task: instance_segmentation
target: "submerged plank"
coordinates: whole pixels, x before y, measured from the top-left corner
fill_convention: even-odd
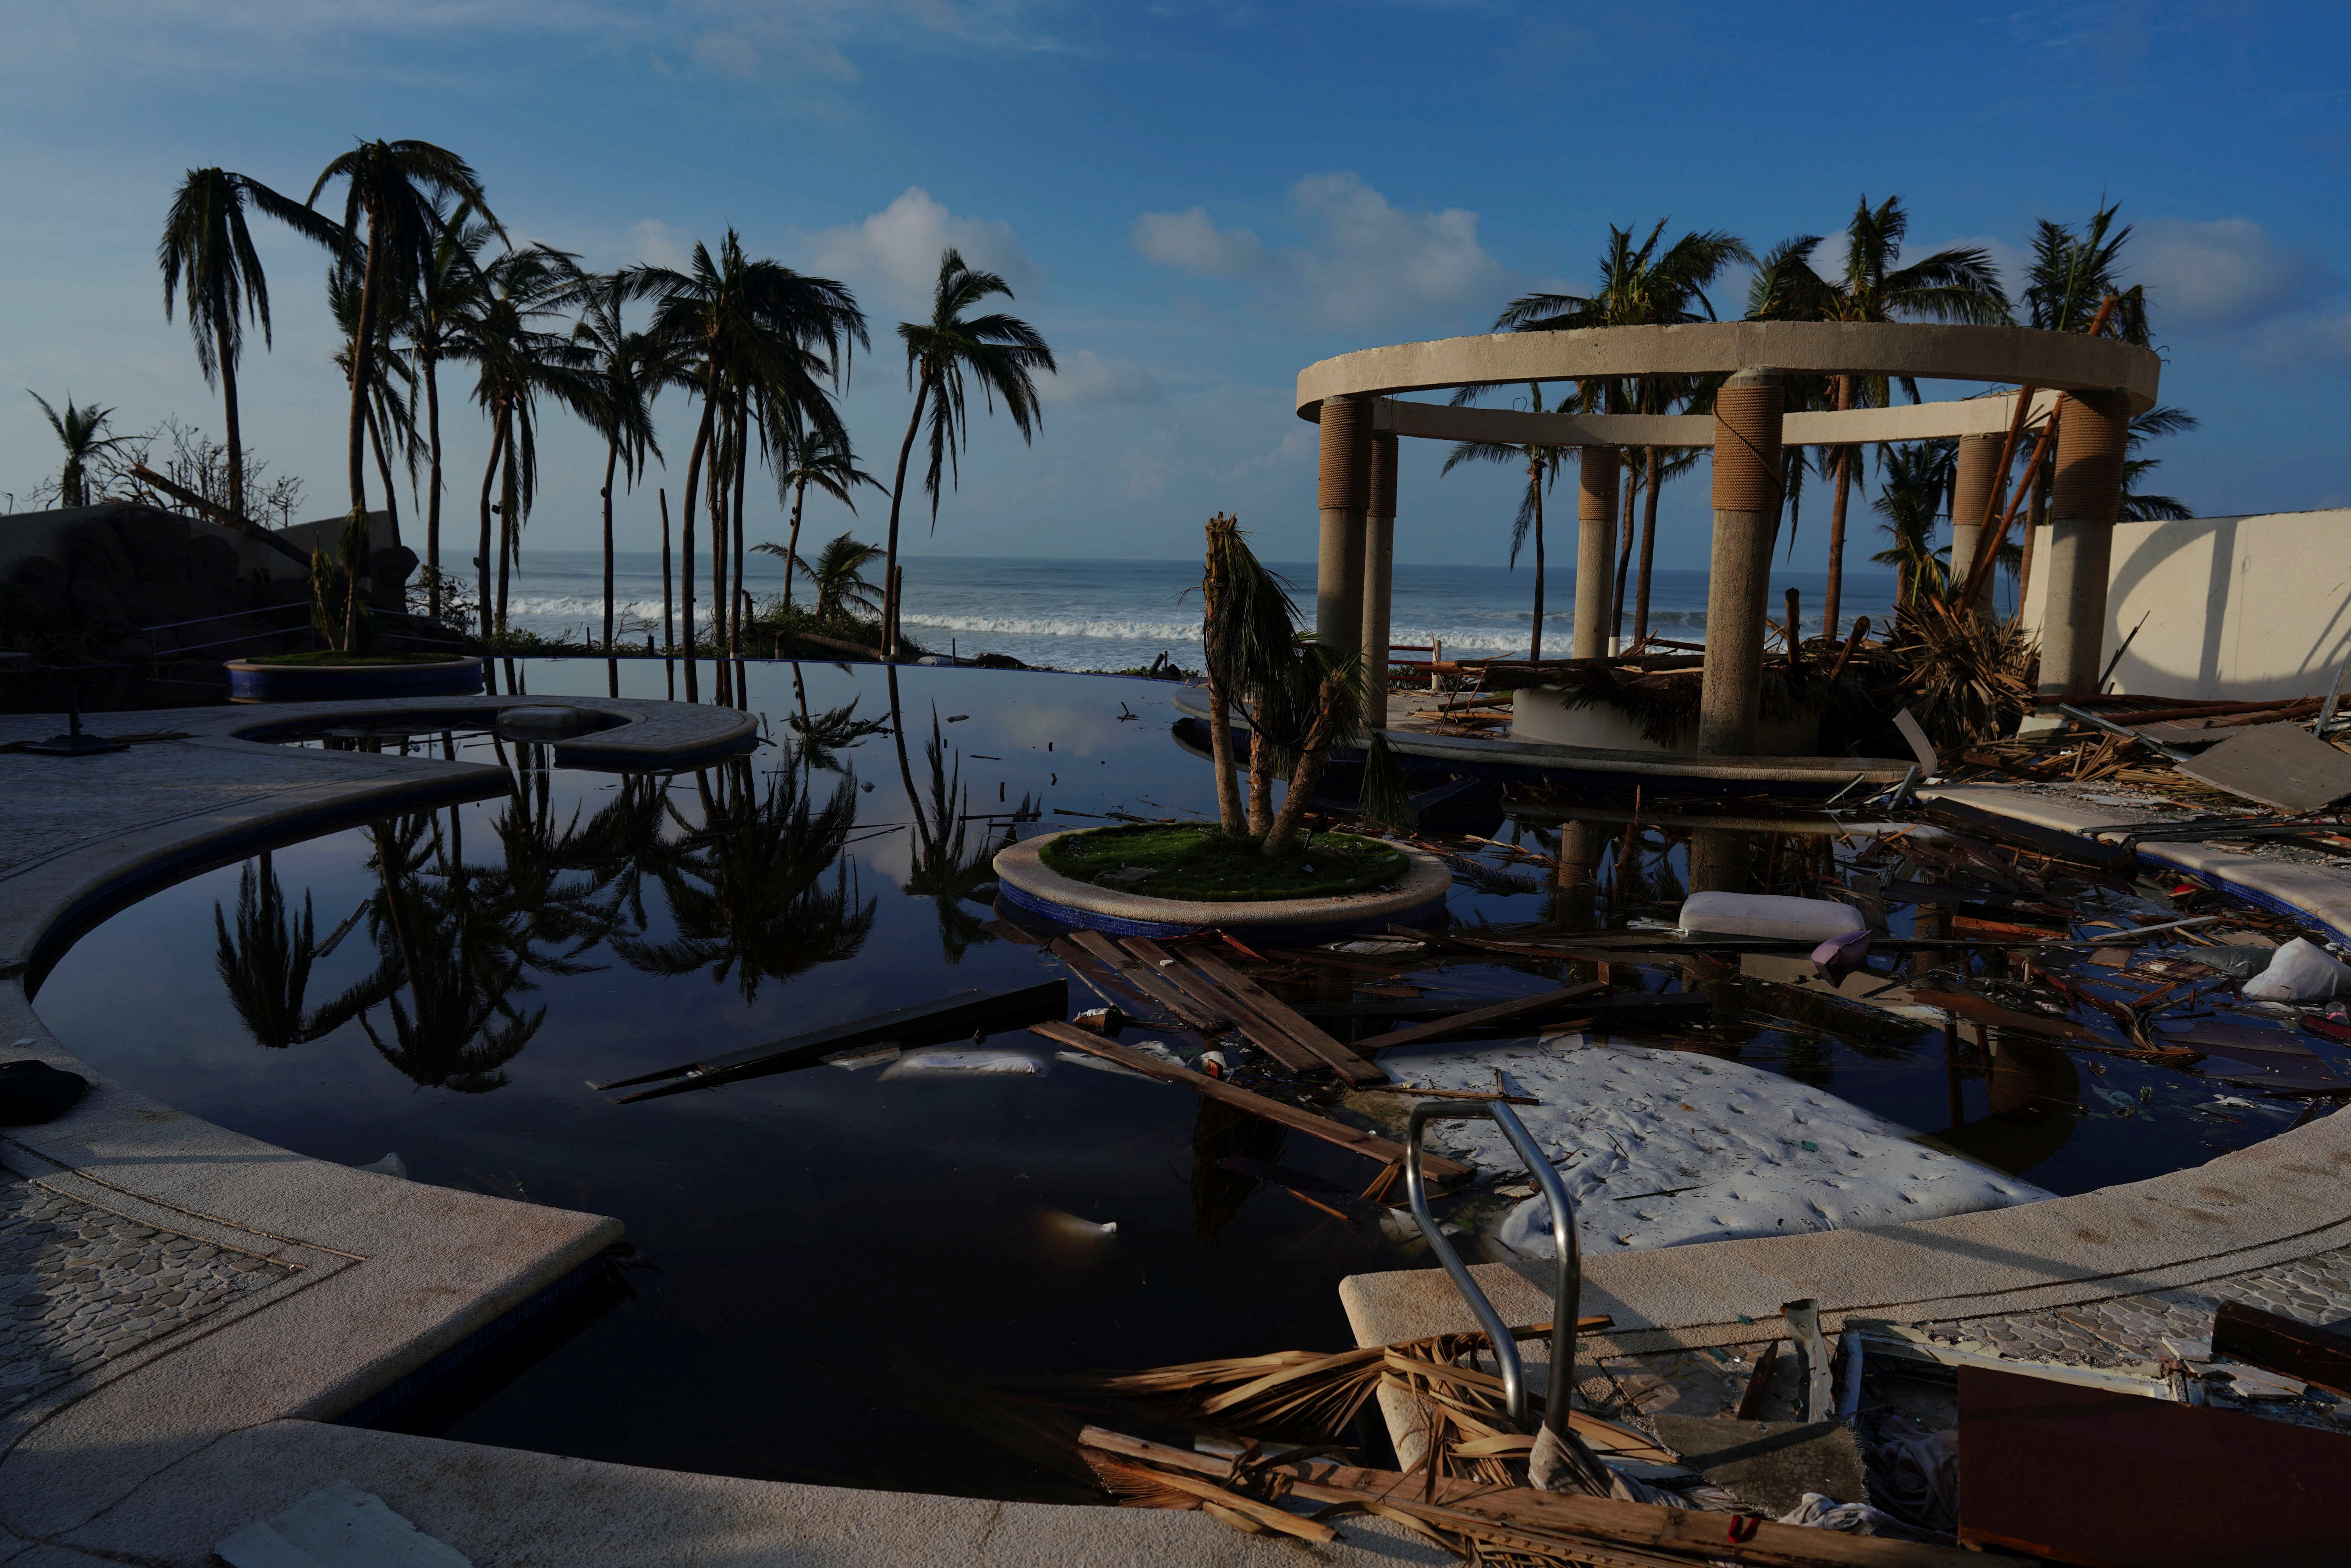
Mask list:
[[[1031,1031],[1058,1044],[1079,1050],[1274,1122],[1381,1162],[1401,1161],[1407,1151],[1399,1144],[1207,1076],[1176,1063],[1128,1048],[1067,1023],[1046,1021],[1030,1025]],[[1468,1166],[1424,1152],[1421,1164],[1424,1173],[1433,1179],[1450,1180],[1470,1174]]]
[[[1215,956],[1202,951],[1189,956],[1192,966],[1224,994],[1235,997],[1270,1021],[1278,1030],[1352,1083],[1384,1082],[1388,1074],[1299,1014],[1287,1004]],[[1145,944],[1144,938],[1129,942],[1139,951]]]
[[[1428,1023],[1414,1026],[1355,1042],[1354,1051],[1367,1058],[1381,1051],[1447,1038],[1490,1023],[1528,1013],[1579,998],[1590,996],[1605,988],[1604,982],[1595,981],[1492,1004]]]
[[[1203,1004],[1095,930],[1078,930],[1067,941],[1090,956],[1112,969],[1126,984],[1162,1005],[1194,1030],[1220,1033],[1231,1021],[1226,1014]]]
[[[1248,1039],[1292,1072],[1320,1071],[1323,1065],[1312,1053],[1242,999],[1225,993],[1200,976],[1166,957],[1165,953],[1145,938],[1128,938],[1130,961],[1164,983],[1192,998],[1197,1010],[1228,1020]]]

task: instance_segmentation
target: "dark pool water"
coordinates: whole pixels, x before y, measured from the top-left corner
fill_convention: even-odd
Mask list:
[[[636,1249],[626,1288],[517,1352],[485,1397],[419,1406],[400,1418],[442,1436],[601,1459],[758,1477],[1002,1495],[1056,1495],[1044,1473],[972,1433],[975,1381],[1348,1343],[1335,1287],[1345,1274],[1414,1263],[1380,1239],[1216,1164],[1236,1154],[1361,1187],[1373,1166],[1162,1086],[1056,1062],[1046,1077],[912,1079],[824,1066],[622,1107],[589,1086],[972,988],[1008,988],[1061,976],[1057,962],[985,931],[988,856],[1006,833],[1071,825],[1113,811],[1154,817],[1214,810],[1208,768],[1176,746],[1165,686],[1119,678],[911,667],[891,686],[880,669],[750,664],[744,697],[771,740],[747,759],[663,779],[546,768],[538,751],[453,737],[456,754],[512,769],[511,795],[308,840],[162,891],[86,934],[43,980],[37,1006],[68,1047],[145,1091],[205,1118],[317,1157],[361,1166],[396,1153],[412,1178],[620,1217]],[[2212,1086],[2183,1075],[2054,1048],[2007,1047],[1998,1061],[1923,1028],[1855,1035],[1837,1018],[1775,1016],[1768,1000],[1729,1013],[1697,1043],[1819,1085],[2054,1190],[2074,1191],[2189,1165],[2279,1129],[2294,1109],[2203,1113]],[[1687,858],[1668,834],[1650,831],[1585,905],[1491,850],[1456,885],[1451,919],[1493,925],[1670,912]],[[514,673],[532,695],[667,695],[659,664],[531,661]],[[1565,966],[1469,965],[1416,980],[1434,995],[1509,995],[1558,983]],[[352,929],[296,980],[263,899],[273,877],[290,920],[308,907],[313,947],[355,913]],[[789,723],[852,705],[895,731],[812,749]],[[1072,1248],[1054,1215],[1117,1224],[1114,1245]],[[1557,816],[1531,814],[1499,836],[1552,847]]]

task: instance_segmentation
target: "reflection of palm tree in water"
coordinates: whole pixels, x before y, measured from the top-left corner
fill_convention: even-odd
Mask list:
[[[875,901],[859,902],[851,872],[840,857],[855,820],[855,786],[844,778],[819,809],[790,762],[768,773],[765,789],[756,787],[751,761],[744,758],[696,774],[705,810],[699,830],[664,802],[666,815],[689,832],[683,846],[673,846],[654,866],[677,932],[668,941],[650,942],[634,936],[615,936],[612,948],[632,967],[657,976],[678,977],[707,968],[719,982],[735,973],[746,1001],[753,999],[763,978],[788,978],[817,965],[848,959],[861,948],[874,922]],[[821,881],[828,869],[835,873],[829,888]]]
[[[997,850],[1013,841],[1013,830],[1008,822],[1002,845],[990,842],[983,827],[977,845],[971,842],[967,792],[960,781],[960,752],[949,759],[935,704],[932,714],[932,736],[925,749],[930,785],[927,802],[917,790],[908,758],[895,666],[887,671],[893,738],[914,834],[909,875],[903,889],[909,895],[931,897],[935,904],[944,954],[949,963],[956,963],[970,947],[995,939],[965,902],[968,895],[995,880],[993,862]],[[1019,810],[1026,815],[1031,803],[1025,794]]]
[[[240,871],[234,933],[217,901],[214,913],[217,939],[216,967],[235,1009],[257,1044],[280,1050],[317,1037],[304,1010],[314,942],[313,905],[307,891],[298,920],[291,915],[266,852],[259,857],[259,874],[250,862]]]

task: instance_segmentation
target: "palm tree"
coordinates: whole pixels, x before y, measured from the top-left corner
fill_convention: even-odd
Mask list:
[[[1001,276],[968,267],[956,247],[942,252],[931,316],[924,322],[901,322],[898,330],[906,350],[908,381],[916,396],[896,468],[885,553],[883,643],[885,658],[895,662],[899,641],[898,561],[901,517],[910,455],[927,413],[930,423],[929,456],[923,486],[931,498],[935,529],[944,474],[959,484],[958,452],[967,439],[967,377],[977,382],[990,413],[998,398],[1027,444],[1042,417],[1033,372],[1056,371],[1055,360],[1041,335],[1024,320],[1000,313],[971,318],[966,313],[993,296],[1015,297]]]
[[[61,417],[47,401],[26,389],[43,409],[50,425],[65,448],[66,457],[59,481],[59,506],[74,508],[89,505],[88,465],[123,442],[126,437],[106,434],[113,408],[99,409],[95,403],[77,406],[68,394],[64,413]]]
[[[234,931],[217,901],[214,908],[217,972],[240,1019],[257,1045],[280,1050],[317,1037],[304,1006],[315,944],[312,902],[307,891],[298,918],[293,914],[265,853],[259,877],[250,862],[240,870]]]
[[[319,174],[304,205],[313,207],[329,183],[341,178],[346,183],[343,231],[354,244],[363,221],[366,230],[358,309],[350,339],[351,398],[348,429],[348,474],[354,521],[363,520],[365,510],[363,451],[368,402],[381,320],[402,312],[430,266],[444,226],[443,204],[462,202],[504,239],[504,228],[489,210],[476,173],[459,156],[422,140],[385,141],[364,141],[331,161]]]
[[[601,383],[596,422],[609,449],[601,489],[604,627],[604,643],[609,652],[614,638],[614,564],[612,483],[616,467],[625,463],[624,477],[632,484],[642,474],[648,453],[657,461],[662,455],[652,426],[651,403],[662,386],[678,380],[676,354],[650,335],[627,329],[622,308],[637,290],[627,273],[587,277],[582,293],[581,319],[573,330],[573,341],[590,351]]]
[[[965,902],[995,880],[994,856],[1014,841],[1015,828],[1008,821],[1001,842],[990,842],[984,822],[974,843],[967,789],[960,781],[960,753],[946,747],[935,704],[932,711],[932,735],[925,748],[930,786],[927,801],[917,789],[909,761],[895,666],[886,669],[895,750],[914,831],[908,876],[902,889],[907,895],[931,897],[935,908],[944,955],[949,964],[957,964],[969,948],[994,938]]]
[[[480,492],[479,576],[480,632],[486,643],[496,630],[506,627],[509,575],[523,525],[536,495],[536,400],[543,392],[592,424],[598,418],[603,390],[588,350],[538,323],[569,308],[580,293],[582,277],[569,255],[538,246],[503,255],[485,268],[482,292],[450,353],[476,366],[475,400],[492,422],[493,442]],[[498,582],[493,598],[492,483],[501,480],[496,558]]]
[[[1544,490],[1556,481],[1565,448],[1532,444],[1522,446],[1491,443],[1468,442],[1456,444],[1440,473],[1448,474],[1464,462],[1481,461],[1508,465],[1524,463],[1527,481],[1514,519],[1509,562],[1513,569],[1531,530],[1534,543],[1534,594],[1530,660],[1541,660],[1545,599]],[[1544,411],[1541,385],[1530,384],[1531,412]]]
[[[1863,196],[1846,230],[1843,275],[1834,282],[1813,273],[1809,261],[1823,236],[1801,235],[1776,246],[1761,266],[1753,319],[1884,322],[1908,319],[1989,325],[2011,319],[2009,302],[1988,252],[1977,247],[1948,247],[1907,267],[1896,267],[1908,219],[1897,196],[1873,206]],[[1836,636],[1841,608],[1842,562],[1854,449],[1837,449],[1823,621],[1829,636]],[[1838,410],[1891,403],[1885,380],[1842,375],[1834,378],[1834,406]],[[1906,389],[1917,402],[1916,386],[1906,382]]]
[[[156,256],[162,277],[167,321],[172,318],[176,296],[184,280],[188,320],[201,371],[208,386],[218,385],[224,396],[228,510],[245,516],[245,469],[235,377],[246,319],[257,320],[269,345],[271,328],[266,280],[246,222],[246,203],[337,251],[344,245],[343,230],[251,178],[213,167],[188,171],[171,205]]]
[[[1895,566],[1898,579],[1897,603],[1907,605],[1918,595],[1942,595],[1947,582],[1946,563],[1933,543],[1936,522],[1950,491],[1957,454],[1956,441],[1938,440],[1893,446],[1883,457],[1884,484],[1872,507],[1885,519],[1881,528],[1894,539],[1892,547],[1871,557],[1874,563]]]
[[[2160,460],[2130,455],[2124,465],[2123,493],[2119,518],[2127,521],[2175,520],[2194,517],[2192,510],[2175,497],[2139,491],[2138,483],[2160,465]],[[2195,429],[2201,421],[2181,409],[2158,405],[2132,418],[2126,441],[2126,452],[2135,455],[2144,441]]]
[[[1496,319],[1494,330],[1562,330],[1604,327],[1687,324],[1716,319],[1707,290],[1729,265],[1754,260],[1744,240],[1721,231],[1688,231],[1660,252],[1659,246],[1669,219],[1659,221],[1637,246],[1631,229],[1610,226],[1610,243],[1599,260],[1600,287],[1591,295],[1534,294],[1514,300]],[[1695,408],[1719,379],[1645,377],[1627,383],[1615,380],[1581,384],[1576,402],[1588,412],[1657,413],[1682,402]],[[1643,547],[1636,600],[1636,633],[1644,632],[1654,544],[1655,497],[1665,476],[1666,455],[1651,448],[1641,460],[1646,471],[1639,476],[1650,497],[1648,543]],[[1454,402],[1474,402],[1475,389],[1465,389]],[[1618,521],[1630,543],[1632,521],[1628,515]]]
[[[726,590],[725,555],[729,483],[739,497],[753,413],[761,414],[761,432],[787,408],[810,425],[848,441],[819,378],[840,382],[854,346],[868,343],[865,319],[850,290],[835,280],[802,275],[774,261],[748,259],[734,229],[728,230],[716,256],[697,242],[686,272],[642,267],[629,274],[631,288],[658,297],[651,333],[688,365],[704,403],[688,464],[683,528],[685,646],[694,649],[694,520],[696,488],[708,466],[706,507],[713,530],[713,634],[722,640],[737,618]]]
[[[810,575],[818,593],[813,617],[820,623],[854,611],[880,614],[883,606],[873,599],[874,586],[862,574],[863,569],[883,554],[881,547],[858,541],[846,530],[824,545],[814,565],[790,557],[791,563]],[[769,541],[753,548],[760,553],[781,556],[785,550]]]
[[[478,306],[484,283],[480,257],[494,232],[461,202],[442,224],[433,252],[397,327],[424,392],[429,481],[426,503],[428,614],[437,620],[443,608],[440,539],[444,458],[437,382],[438,362],[454,354],[466,321]]]
[[[845,441],[835,441],[830,434],[813,425],[800,425],[780,433],[773,448],[779,502],[789,488],[789,539],[779,553],[767,543],[756,548],[768,554],[780,553],[788,565],[783,596],[785,611],[790,610],[794,570],[801,565],[797,551],[806,490],[812,486],[856,511],[851,489],[860,485],[883,489],[879,481],[857,466],[854,454]]]

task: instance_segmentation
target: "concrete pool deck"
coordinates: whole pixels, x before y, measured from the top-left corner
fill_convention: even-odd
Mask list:
[[[101,1563],[210,1564],[213,1543],[338,1479],[349,1480],[481,1565],[691,1563],[1259,1564],[1297,1560],[1300,1543],[1243,1537],[1200,1512],[1002,1502],[747,1480],[606,1464],[329,1424],[598,1260],[622,1237],[618,1220],[418,1184],[308,1158],[204,1122],[110,1080],[56,1040],[26,998],[25,982],[78,931],[150,890],[256,851],[401,810],[502,793],[504,768],[432,758],[303,749],[238,738],[295,718],[488,714],[550,699],[483,697],[94,715],[89,728],[116,737],[179,732],[111,755],[66,758],[0,751],[0,1061],[41,1060],[92,1081],[83,1103],[54,1123],[0,1131],[0,1564],[41,1568]],[[560,703],[622,713],[628,725],[588,738],[653,768],[740,751],[755,735],[748,715],[706,706],[565,696]],[[1437,1563],[1448,1556],[1375,1522],[1310,1555],[1330,1563]],[[0,746],[57,733],[57,716],[0,716]]]
[[[1612,1315],[1612,1331],[1584,1341],[1593,1360],[1778,1339],[1782,1304],[1808,1297],[1818,1301],[1823,1331],[1834,1336],[1850,1318],[1912,1324],[1939,1339],[1970,1342],[2011,1359],[2105,1367],[2158,1360],[2160,1335],[2203,1336],[2214,1302],[2233,1298],[2318,1324],[2351,1316],[2351,1116],[2332,1113],[2194,1169],[2028,1205],[1907,1224],[1584,1257],[1583,1312]],[[2141,864],[2177,870],[2337,935],[2351,930],[2351,870],[2191,844],[2140,844]],[[1471,1312],[1439,1270],[1356,1275],[1342,1282],[1341,1298],[1362,1345],[1476,1329]],[[1968,786],[1923,792],[2078,834],[2164,820],[2155,810],[2085,801],[2080,791]],[[1551,1263],[1475,1264],[1471,1270],[1509,1322],[1549,1318]]]

